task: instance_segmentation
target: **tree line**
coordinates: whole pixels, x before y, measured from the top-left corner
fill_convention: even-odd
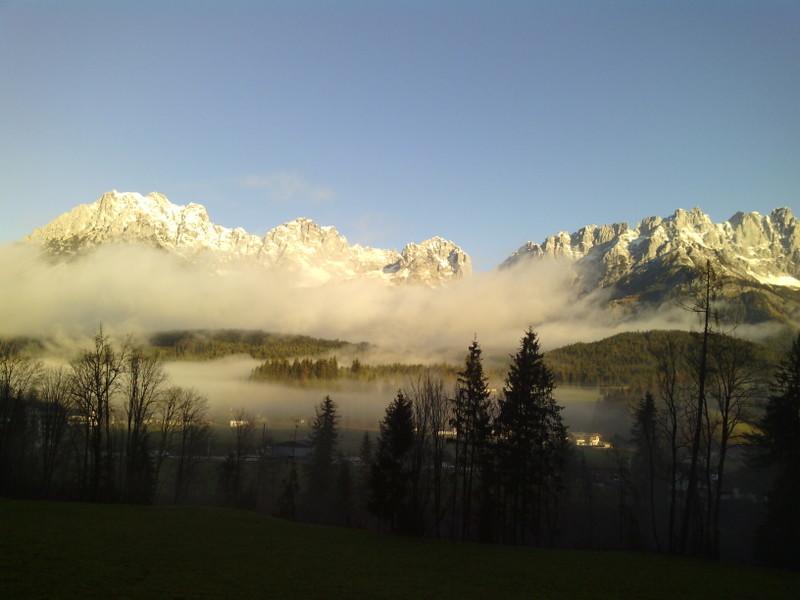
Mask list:
[[[445,377],[455,375],[457,369],[450,365],[444,364],[427,365],[398,363],[378,364],[369,364],[361,362],[358,358],[353,359],[349,365],[340,365],[337,356],[316,359],[308,358],[295,358],[291,361],[286,358],[268,359],[253,369],[251,379],[258,380],[299,383],[326,382],[340,379],[370,381],[381,379],[391,379],[417,377],[426,372],[434,372]]]
[[[160,359],[128,344],[116,347],[100,329],[91,347],[83,350],[65,367],[48,368],[27,356],[16,341],[0,341],[0,495],[31,496],[107,501],[152,502],[165,459],[174,455],[177,466],[172,496],[179,502],[193,476],[194,468],[205,449],[209,431],[206,399],[193,390],[168,385]]]
[[[375,440],[365,432],[357,461],[353,463],[339,452],[338,407],[329,396],[317,408],[310,435],[311,453],[301,470],[291,461],[282,480],[278,512],[284,516],[306,520],[373,526],[399,533],[522,544],[554,544],[559,526],[559,497],[563,493],[565,469],[568,458],[568,439],[560,408],[553,396],[554,384],[535,333],[529,329],[512,359],[501,397],[491,393],[483,369],[479,342],[472,342],[453,391],[447,390],[443,379],[430,370],[410,381],[387,407]]]
[[[260,331],[238,330],[197,330],[193,331],[170,331],[157,333],[150,337],[147,351],[165,358],[176,359],[212,359],[237,354],[247,354],[258,359],[274,359],[298,356],[313,356],[347,348],[365,349],[367,344],[353,344],[339,340],[332,340],[300,335],[282,335]]]
[[[480,346],[474,341],[452,398],[443,381],[430,371],[399,392],[386,411],[373,451],[368,434],[363,443],[361,464],[352,466],[338,451],[338,407],[329,397],[319,406],[311,431],[311,456],[301,469],[293,459],[277,467],[269,460],[272,444],[265,427],[259,436],[252,417],[241,411],[232,418],[230,451],[217,469],[203,468],[206,476],[216,471],[218,502],[242,506],[257,505],[262,487],[272,481],[275,512],[286,517],[328,521],[366,507],[377,523],[396,532],[450,534],[462,538],[500,539],[514,543],[551,539],[567,441],[559,407],[553,399],[553,382],[534,331],[528,331],[510,369],[503,398],[494,400],[482,370]],[[191,390],[169,386],[160,359],[126,343],[116,347],[102,331],[66,367],[48,368],[26,356],[18,344],[2,342],[0,354],[0,495],[69,498],[97,501],[152,502],[168,461],[172,475],[172,500],[181,503],[211,442],[206,399]]]

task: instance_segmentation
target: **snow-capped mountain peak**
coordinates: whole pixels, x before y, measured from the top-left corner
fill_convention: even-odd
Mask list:
[[[601,226],[589,225],[573,233],[561,232],[547,238],[540,244],[529,241],[512,254],[503,264],[509,266],[526,257],[547,256],[580,260],[591,253],[597,256],[606,255],[616,247],[618,253],[623,252],[631,257],[631,268],[635,268],[652,259],[675,253],[690,256],[692,264],[706,261],[710,252],[720,261],[724,269],[736,272],[740,268],[736,262],[743,258],[760,257],[775,262],[768,267],[774,270],[784,270],[791,275],[800,275],[798,256],[800,249],[800,227],[790,208],[776,208],[767,217],[756,212],[734,214],[730,219],[721,223],[714,223],[709,216],[698,208],[687,211],[679,208],[670,217],[647,217],[632,229],[626,222]]]
[[[578,287],[586,293],[598,288],[607,288],[616,300],[662,299],[680,291],[709,261],[734,296],[748,290],[764,297],[771,294],[767,300],[757,302],[757,310],[769,315],[784,310],[776,307],[785,305],[785,295],[800,289],[800,223],[788,207],[774,209],[769,215],[738,212],[725,222],[716,223],[698,207],[688,211],[679,209],[667,217],[647,217],[634,227],[621,223],[601,226],[589,225],[571,234],[561,232],[548,238],[541,243],[527,242],[502,263],[501,268],[519,265],[529,259],[553,257],[574,263]]]
[[[32,233],[26,240],[42,245],[55,255],[77,254],[107,243],[145,243],[195,261],[211,261],[217,264],[245,261],[269,268],[278,268],[295,273],[307,282],[323,282],[334,279],[377,278],[389,281],[413,281],[433,285],[470,273],[470,258],[457,245],[441,238],[433,238],[419,244],[409,244],[400,252],[349,244],[346,238],[333,227],[319,225],[309,218],[300,217],[277,226],[261,236],[251,234],[241,228],[232,229],[213,224],[204,206],[194,203],[175,205],[160,193],[143,194],[110,190],[92,203],[79,206]]]

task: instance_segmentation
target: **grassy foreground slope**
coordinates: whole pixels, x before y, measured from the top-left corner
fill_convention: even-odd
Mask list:
[[[561,551],[548,551],[392,537],[363,531],[289,523],[247,512],[217,509],[144,507],[33,502],[0,501],[0,598],[40,597],[45,598],[219,598],[223,597],[382,598],[794,598],[800,588],[800,575],[754,568],[629,553]]]

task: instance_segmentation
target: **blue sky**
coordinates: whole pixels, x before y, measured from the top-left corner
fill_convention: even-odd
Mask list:
[[[479,268],[491,268],[524,241],[593,223],[628,221],[698,205],[719,221],[739,210],[767,211],[778,206],[800,207],[800,2],[667,2],[344,2],[21,2],[0,0],[0,241],[17,239],[78,203],[91,201],[106,190],[161,191],[176,203],[203,202],[216,222],[259,232],[301,214],[338,227],[351,241],[393,247],[438,234],[455,240],[473,255]]]

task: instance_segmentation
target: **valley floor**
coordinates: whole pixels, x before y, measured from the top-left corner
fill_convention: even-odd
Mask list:
[[[0,500],[0,598],[203,598],[267,597],[284,598],[701,598],[796,598],[800,590],[800,574],[741,566],[634,553],[537,550],[396,537],[363,531],[292,523],[248,512],[207,508],[146,507]]]

